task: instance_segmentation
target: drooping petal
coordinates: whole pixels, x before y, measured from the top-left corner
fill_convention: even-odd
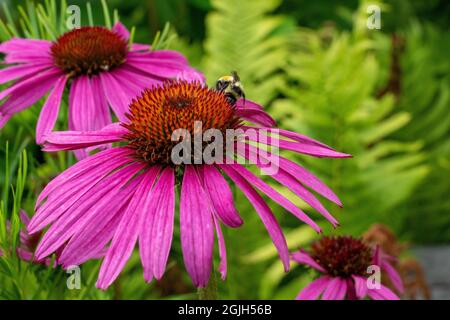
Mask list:
[[[116,22],[112,28],[112,31],[119,35],[124,39],[122,40],[128,41],[130,37],[130,34],[127,28],[120,22]]]
[[[322,276],[309,284],[304,288],[301,291],[296,298],[296,300],[316,300],[323,292],[331,280],[328,276]]]
[[[102,257],[106,254],[107,249],[104,249],[106,245],[112,238],[116,231],[116,229],[129,203],[129,199],[132,195],[131,193],[122,206],[118,206],[118,202],[113,202],[105,208],[104,214],[100,215],[103,219],[99,220],[99,224],[93,225],[88,225],[83,230],[72,237],[64,248],[61,256],[58,260],[58,263],[62,265],[63,268],[67,268],[73,265],[80,265],[88,260],[93,258],[99,251],[104,250]],[[105,210],[112,209],[109,211]]]
[[[354,275],[354,276],[351,277],[353,278],[355,285],[355,289],[357,298],[362,299],[367,295],[367,288],[368,290],[367,283],[367,279],[366,279],[363,277]]]
[[[399,297],[388,288],[380,284],[380,288],[379,289],[373,288],[375,289],[368,289],[367,293],[369,297],[373,299],[374,300],[399,300]]]
[[[243,119],[250,122],[254,123],[263,127],[271,127],[276,125],[276,121],[267,113],[264,111],[259,109],[247,108],[239,108],[236,110],[236,114]]]
[[[231,227],[238,227],[242,225],[243,221],[235,207],[232,192],[227,182],[219,171],[213,166],[205,165],[201,167],[204,179],[205,190],[209,196],[215,211],[223,223]]]
[[[131,44],[130,51],[132,52],[136,52],[149,51],[151,48],[151,46],[146,44],[142,44],[135,43]]]
[[[153,51],[142,53],[133,53],[129,55],[133,58],[135,58],[144,60],[147,59],[152,59],[165,60],[178,63],[184,65],[188,65],[189,63],[185,56],[178,52],[179,51],[169,50],[153,50]]]
[[[20,219],[23,224],[25,227],[29,224],[30,220],[30,219],[27,213],[22,209],[20,211]]]
[[[313,174],[307,170],[307,169],[292,161],[282,157],[278,157],[279,164],[280,168],[281,168],[290,174],[298,180],[304,185],[310,188],[327,199],[333,202],[342,207],[342,203],[338,197],[329,187]],[[270,154],[271,159],[275,155]]]
[[[268,128],[260,128],[245,126],[240,127],[245,130],[251,130],[250,133],[255,131],[259,134],[253,134],[247,135],[248,139],[255,142],[280,148],[316,157],[343,158],[353,157],[351,155],[339,152],[317,141],[305,136],[290,132],[285,130]],[[289,135],[289,138],[295,140],[293,141],[285,140],[277,138],[281,135]]]
[[[144,89],[149,89],[160,85],[165,80],[161,78],[153,77],[147,75],[141,71],[128,65],[125,64],[114,70],[114,75],[117,80],[121,83],[128,86],[129,90],[133,92],[133,95],[138,96],[142,93]]]
[[[104,93],[110,105],[118,119],[122,122],[126,122],[127,120],[125,114],[131,101],[123,91],[121,86],[109,72],[103,72],[100,76],[101,81]]]
[[[380,267],[381,269],[381,257],[382,253],[379,245],[376,245],[374,249],[373,257],[372,258],[373,264]]]
[[[58,208],[61,212],[60,217],[49,229],[45,234],[38,246],[35,254],[38,259],[42,259],[52,253],[66,242],[74,234],[82,230],[85,224],[91,220],[93,216],[102,211],[108,203],[114,200],[119,190],[123,186],[138,172],[145,166],[144,164],[136,163],[127,167],[122,168],[99,182],[91,192],[80,197],[67,208]]]
[[[297,217],[297,218],[311,226],[315,230],[320,233],[322,229],[314,221],[301,210],[292,203],[292,202],[275,190],[261,179],[240,164],[231,164],[227,165],[218,165],[221,169],[225,170],[225,167],[233,169],[235,171],[250,183],[273,200]]]
[[[175,174],[173,168],[167,167],[163,171],[156,184],[149,199],[148,210],[144,214],[144,221],[141,229],[139,238],[141,259],[144,267],[144,278],[148,283],[154,277],[159,280],[163,275],[165,271],[173,237],[174,216],[175,208]]]
[[[399,274],[395,268],[385,259],[383,259],[381,263],[381,267],[387,274],[395,288],[399,291],[397,292],[403,293],[404,289],[403,282]]]
[[[0,84],[4,84],[4,83],[24,77],[26,77],[37,74],[42,71],[53,66],[45,63],[40,64],[33,64],[15,65],[11,67],[3,68],[5,69],[0,70]]]
[[[345,280],[338,277],[335,277],[330,280],[322,296],[323,301],[324,300],[343,300],[344,297],[347,290],[347,284]]]
[[[186,69],[180,72],[176,75],[176,79],[177,81],[196,82],[203,84],[207,83],[206,82],[206,79],[204,75],[200,72],[193,68],[186,68]]]
[[[335,151],[333,148],[321,142],[304,135],[294,132],[278,128],[273,128],[267,127],[259,128],[245,127],[255,129],[262,133],[266,135],[269,134],[275,134],[276,136],[280,136],[285,137],[303,144],[308,144],[313,146],[317,146],[321,147]]]
[[[45,143],[43,150],[47,152],[51,152],[67,150],[74,150],[116,142],[122,141],[124,135],[128,133],[128,130],[119,123],[115,123],[109,125],[98,131],[63,131],[50,133],[44,137]]]
[[[18,83],[6,90],[9,96],[0,108],[0,112],[4,115],[11,115],[21,111],[31,106],[45,95],[55,84],[63,74],[60,70],[48,71],[27,79]],[[1,100],[4,97],[0,97]]]
[[[264,109],[264,107],[250,100],[240,98],[236,103],[236,107],[239,109],[247,109],[247,108],[251,109],[255,109],[263,111]]]
[[[127,262],[133,250],[142,226],[143,215],[148,209],[149,202],[148,200],[151,195],[152,186],[157,174],[157,170],[150,170],[142,174],[143,178],[131,200],[129,205],[120,222],[114,235],[110,246],[100,268],[99,275],[96,286],[103,290],[110,286],[117,277]]]
[[[306,252],[302,250],[299,250],[291,255],[293,260],[301,264],[307,265],[319,271],[319,272],[326,273],[326,270],[320,265]]]
[[[96,117],[95,119],[96,121],[95,128],[103,128],[108,125],[112,123],[111,113],[110,112],[107,99],[104,93],[100,78],[99,76],[91,76],[91,82],[94,100],[94,105]]]
[[[94,95],[90,81],[89,76],[80,76],[75,78],[72,84],[70,93],[69,114],[69,123],[71,124],[70,129],[76,131],[91,131],[101,129],[95,126],[97,114],[95,114]]]
[[[127,57],[127,64],[135,68],[143,71],[151,75],[164,78],[174,78],[188,66],[185,62],[185,58],[178,58],[179,54],[170,54],[171,58],[170,59],[163,57],[162,51],[153,51],[145,53],[140,53],[130,52]]]
[[[218,269],[221,275],[221,279],[225,281],[227,274],[227,255],[225,241],[222,231],[220,223],[217,218],[214,217],[214,221],[218,242],[219,250],[220,262],[219,267]]]
[[[120,147],[100,152],[84,160],[77,163],[60,174],[50,182],[47,185],[44,189],[40,194],[36,202],[36,208],[39,208],[43,200],[49,196],[53,191],[59,188],[64,184],[74,180],[75,179],[80,177],[94,169],[98,169],[98,167],[105,163],[105,160],[112,159],[127,159],[132,153],[131,149]]]
[[[209,206],[205,204],[206,195],[202,187],[198,176],[193,165],[186,165],[181,189],[180,204],[180,225],[181,243],[185,265],[188,272],[195,286],[199,287],[203,287],[207,285],[211,274],[214,239],[214,224]]]
[[[138,185],[142,179],[141,175],[137,177],[116,192],[111,192],[107,195],[106,206],[96,214],[94,214],[81,230],[73,236],[65,247],[58,261],[65,267],[72,265],[78,265],[84,262],[103,249],[107,243],[111,240],[123,215],[128,207],[130,199],[134,194]]]
[[[61,174],[46,186],[38,198],[36,206],[37,211],[27,228],[29,233],[34,233],[40,230],[56,219],[70,206],[97,184],[101,180],[112,171],[117,168],[133,161],[133,160],[127,157],[125,152],[121,150],[114,150],[114,152],[107,152],[108,150],[101,154],[91,157],[78,163]],[[46,198],[48,199],[43,205],[39,204]],[[116,157],[107,157],[112,155],[119,155]],[[78,173],[75,168],[80,168]]]
[[[275,180],[287,187],[298,196],[332,223],[335,228],[338,224],[338,221],[334,218],[315,196],[304,187],[291,175],[279,167],[277,168],[267,167],[266,163],[270,163],[270,159],[265,156],[264,153],[258,152],[258,149],[250,145],[245,145],[246,153],[238,149],[238,153],[255,164]],[[264,164],[261,160],[264,160]],[[274,165],[273,161],[271,164]]]
[[[44,136],[52,131],[56,122],[58,115],[64,89],[67,82],[67,76],[62,76],[57,81],[54,88],[53,88],[41,110],[36,129],[36,143],[41,145],[44,141]]]
[[[266,228],[276,248],[283,263],[285,271],[288,271],[290,266],[289,261],[289,252],[284,235],[277,221],[269,207],[264,200],[242,176],[235,171],[232,167],[226,166],[221,166],[221,169],[232,179],[239,189],[243,192],[257,212]]]

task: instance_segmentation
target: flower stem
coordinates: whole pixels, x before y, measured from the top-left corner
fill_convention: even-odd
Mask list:
[[[218,300],[218,296],[217,283],[215,274],[214,269],[213,269],[212,273],[208,282],[207,286],[202,288],[198,288],[198,292],[197,290],[199,300]]]

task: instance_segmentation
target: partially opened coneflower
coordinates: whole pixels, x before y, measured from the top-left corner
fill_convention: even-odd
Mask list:
[[[43,142],[43,136],[53,130],[57,119],[64,89],[70,87],[69,100],[68,129],[77,131],[98,130],[113,122],[110,107],[119,121],[126,121],[125,116],[130,100],[140,94],[143,87],[160,83],[167,79],[175,78],[182,71],[196,72],[189,66],[185,57],[176,51],[162,50],[153,50],[147,45],[129,43],[130,33],[119,21],[111,30],[104,27],[82,27],[65,33],[54,42],[43,40],[14,38],[0,44],[0,53],[5,54],[4,61],[6,68],[0,70],[0,85],[12,81],[12,85],[0,92],[0,101],[4,100],[0,106],[0,129],[15,114],[31,106],[48,93],[48,97],[40,113],[36,131],[36,140],[39,144]]]
[[[16,249],[17,256],[22,260],[28,262],[49,266],[52,264],[52,259],[48,257],[41,259],[36,259],[34,256],[34,252],[42,236],[42,232],[38,232],[31,235],[27,230],[28,225],[30,221],[28,214],[22,209],[19,214],[22,223],[24,228],[20,230],[20,235],[19,233],[20,240],[19,245]],[[105,252],[104,248],[102,248],[98,251],[93,253],[90,259],[96,259],[100,258],[104,256]],[[62,252],[63,246],[57,250],[55,255],[56,257],[53,266],[56,266],[61,252]],[[0,248],[0,257],[3,256],[3,250],[8,250],[8,248]],[[9,231],[10,229],[10,223],[11,222],[7,221],[6,230]]]
[[[223,279],[226,275],[226,250],[221,228],[222,224],[232,228],[238,227],[244,223],[235,207],[227,177],[244,193],[259,215],[275,245],[286,270],[289,268],[289,253],[283,233],[267,203],[256,190],[264,194],[319,232],[320,228],[311,218],[284,196],[234,158],[209,162],[186,149],[182,151],[183,164],[176,161],[178,142],[173,140],[173,133],[183,129],[191,134],[202,133],[206,136],[211,129],[224,134],[238,129],[267,134],[275,122],[260,106],[250,100],[231,103],[225,94],[209,88],[202,83],[177,80],[146,90],[131,103],[126,121],[91,132],[55,132],[46,136],[45,151],[72,150],[82,148],[94,148],[104,144],[119,143],[119,145],[86,158],[65,171],[48,184],[37,199],[36,213],[28,227],[29,233],[37,232],[51,224],[35,253],[38,258],[47,257],[63,244],[67,243],[59,259],[63,266],[82,264],[94,252],[108,245],[108,250],[101,266],[97,286],[104,290],[117,278],[138,241],[145,280],[160,279],[164,274],[173,236],[175,203],[179,202],[181,245],[186,268],[196,287],[207,286],[212,267],[214,232],[217,236],[221,261],[219,268]],[[336,221],[320,203],[310,189],[341,206],[338,197],[317,178],[303,167],[287,159],[271,153],[252,141],[255,137],[250,134],[250,141],[245,139],[244,154],[262,155],[255,163],[264,169],[264,159],[270,157],[278,163],[277,170],[270,177],[287,187],[313,207],[335,226]],[[266,143],[309,156],[342,158],[349,156],[307,137],[293,132],[278,130],[281,139],[268,139]],[[212,143],[202,139],[200,153],[208,151]],[[254,127],[242,125],[246,120],[258,125]],[[179,185],[181,198],[176,199],[176,189]],[[240,139],[236,138],[231,145],[239,144]],[[183,141],[191,142],[185,134]],[[216,134],[214,142],[220,140]]]
[[[367,296],[375,300],[399,300],[398,296],[389,289],[380,283],[372,283],[376,280],[376,276],[368,281],[369,277],[374,275],[376,269],[368,267],[375,266],[386,272],[393,284],[399,292],[403,292],[403,285],[400,276],[391,266],[389,262],[389,257],[382,253],[377,245],[374,249],[359,239],[348,236],[338,236],[336,237],[325,237],[313,243],[309,253],[301,250],[292,254],[292,259],[301,264],[309,266],[323,274],[304,288],[297,297],[298,300],[315,300],[320,297],[323,300],[352,300],[363,299]]]

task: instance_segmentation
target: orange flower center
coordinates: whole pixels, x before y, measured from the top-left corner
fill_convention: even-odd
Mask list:
[[[51,47],[51,51],[55,64],[71,76],[82,75],[91,75],[100,73],[102,71],[108,71],[124,62],[128,51],[128,42],[116,33],[103,27],[83,27],[66,33],[59,38]]]
[[[193,142],[193,134],[201,134],[210,129],[218,129],[225,138],[227,129],[236,129],[240,124],[240,119],[235,114],[235,106],[229,103],[225,95],[198,83],[190,83],[183,81],[170,81],[159,87],[145,90],[142,95],[131,103],[128,116],[129,122],[123,125],[131,132],[124,137],[129,141],[129,146],[136,151],[136,155],[141,159],[149,163],[172,164],[171,157],[172,149],[179,141],[173,141],[173,133],[182,129],[189,133]],[[209,144],[203,142],[202,149]]]

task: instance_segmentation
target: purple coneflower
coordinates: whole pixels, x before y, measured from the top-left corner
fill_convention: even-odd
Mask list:
[[[0,92],[0,101],[5,99],[0,107],[0,129],[15,114],[31,106],[48,93],[48,97],[41,111],[36,130],[36,140],[39,144],[44,142],[43,136],[52,131],[57,119],[64,89],[70,85],[68,126],[70,131],[89,131],[101,129],[112,122],[109,106],[120,121],[126,121],[125,115],[130,100],[140,94],[143,87],[160,83],[169,78],[174,78],[182,71],[196,72],[188,66],[186,58],[178,52],[166,50],[151,51],[149,45],[129,44],[129,32],[121,23],[117,23],[111,30],[103,27],[82,27],[65,33],[54,42],[43,40],[14,38],[0,44],[0,52],[5,54],[4,63],[8,67],[0,71],[0,85],[15,80],[13,85]]]
[[[375,300],[398,300],[398,296],[388,288],[381,284],[369,286],[367,278],[373,274],[367,269],[371,266],[377,266],[386,273],[398,291],[403,293],[403,285],[400,276],[390,264],[389,257],[381,252],[378,246],[374,249],[370,247],[361,240],[348,236],[338,236],[336,237],[324,237],[312,245],[310,254],[302,250],[292,254],[293,260],[297,262],[311,267],[323,274],[304,288],[297,297],[298,300],[315,300],[320,297],[324,300],[342,300],[346,299],[350,300],[363,299],[367,296]]]
[[[145,280],[160,279],[164,274],[173,236],[175,203],[179,201],[181,245],[186,268],[195,285],[201,288],[207,284],[211,273],[214,237],[214,229],[217,236],[221,261],[219,268],[223,279],[226,275],[226,253],[221,224],[234,228],[244,223],[234,206],[232,191],[224,176],[228,177],[247,197],[259,215],[276,247],[286,270],[289,268],[289,252],[283,233],[267,203],[255,189],[263,193],[319,232],[319,226],[294,204],[241,164],[235,163],[189,164],[177,165],[172,162],[171,153],[175,143],[171,138],[172,133],[180,127],[195,132],[195,121],[201,121],[203,131],[213,128],[223,132],[229,129],[246,128],[262,131],[275,124],[272,118],[256,103],[240,100],[233,106],[225,95],[197,82],[172,81],[146,91],[131,103],[126,121],[91,132],[53,132],[46,137],[45,151],[73,150],[120,142],[121,146],[102,151],[81,161],[65,171],[48,184],[37,199],[37,211],[28,228],[31,234],[51,225],[35,252],[38,258],[47,257],[63,244],[67,244],[58,261],[64,266],[82,264],[94,252],[110,244],[100,270],[97,287],[106,289],[120,273],[138,241]],[[330,189],[303,167],[280,156],[278,172],[271,177],[290,189],[336,225],[336,221],[307,188],[311,189],[339,205],[340,201]],[[349,157],[307,137],[293,132],[278,130],[285,139],[274,140],[281,148],[317,157]],[[247,144],[247,151],[259,154],[260,148]],[[254,122],[259,127],[243,127],[243,120]],[[180,199],[176,199],[176,187],[180,185]]]

